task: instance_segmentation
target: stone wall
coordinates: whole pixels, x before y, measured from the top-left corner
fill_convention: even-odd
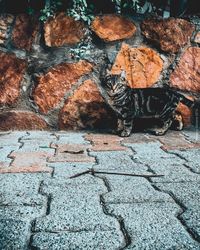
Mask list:
[[[126,70],[126,75],[129,86],[133,88],[163,86],[167,85],[185,94],[190,98],[195,99],[200,97],[200,20],[196,17],[185,19],[172,18],[166,19],[147,19],[143,17],[127,18],[111,14],[102,16],[97,16],[89,28],[82,23],[62,13],[58,13],[55,18],[51,18],[43,25],[38,22],[38,18],[22,14],[16,16],[5,14],[0,14],[0,130],[21,129],[59,129],[70,130],[111,128],[115,126],[116,117],[105,101],[102,87],[94,76],[102,65],[101,56],[106,53],[113,64],[112,69],[112,74],[120,74],[122,70]],[[80,42],[91,45],[86,60],[79,60],[73,56],[70,49],[78,47]],[[185,125],[189,125],[191,121],[192,111],[183,105],[179,105],[178,110],[183,115]]]

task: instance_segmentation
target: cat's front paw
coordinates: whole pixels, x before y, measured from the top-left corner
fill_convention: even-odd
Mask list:
[[[126,130],[122,130],[124,131],[121,131],[119,135],[122,137],[126,137],[130,136],[131,132]]]

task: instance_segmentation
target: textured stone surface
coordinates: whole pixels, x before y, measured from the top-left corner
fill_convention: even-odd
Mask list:
[[[84,25],[80,21],[76,21],[71,17],[65,15],[67,14],[63,13],[59,13],[55,18],[51,18],[45,23],[44,28],[45,34],[44,32],[45,41],[46,45],[51,47],[56,46],[56,47],[61,46],[67,44],[74,44],[79,42],[84,36]]]
[[[159,55],[153,50],[150,48],[144,47],[136,48],[132,48],[128,45],[124,43],[123,42],[121,49],[116,58],[116,60],[112,68],[111,73],[114,74],[120,74],[123,69],[126,73],[126,78],[128,81],[130,87],[135,88],[140,88],[149,87],[153,85],[156,81],[158,81],[163,66],[163,62]]]
[[[168,203],[151,202],[149,203],[121,204],[113,204],[108,206],[110,211],[117,216],[121,216],[124,220],[128,233],[132,240],[130,244],[126,249],[132,250],[133,249],[139,250],[142,249],[156,250],[181,249],[185,249],[190,250],[199,249],[199,244],[192,239],[189,234],[185,229],[182,224],[176,217],[177,213],[181,213],[181,209],[174,203]]]
[[[92,30],[102,39],[108,42],[125,39],[132,37],[135,33],[136,31],[136,27],[133,22],[121,16],[115,15],[109,14],[111,15],[97,16],[92,23]]]
[[[0,17],[0,45],[6,45],[7,40],[9,36],[10,28],[11,30],[11,25],[14,19],[15,18],[11,15],[5,14],[1,14]]]
[[[38,78],[37,82],[38,84],[33,93],[34,100],[38,107],[41,112],[46,113],[56,107],[60,102],[63,98],[66,92],[69,91],[73,84],[77,82],[79,78],[85,74],[90,72],[92,68],[91,64],[85,61],[80,61],[77,63],[62,63],[52,68],[45,74]]]
[[[179,49],[186,45],[191,37],[192,34],[195,29],[194,25],[187,21],[182,19],[168,18],[170,19],[148,19],[142,22],[141,27],[142,32],[145,37],[151,40],[159,45],[159,46],[163,51],[175,53],[179,51]]]
[[[173,87],[183,90],[191,91],[195,92],[200,93],[200,48],[198,47],[189,47],[189,48],[185,50],[178,64],[175,69],[172,73],[170,77],[170,82]]]
[[[43,192],[52,194],[52,200],[50,210],[50,214],[42,218],[37,219],[36,222],[35,231],[47,231],[51,232],[60,231],[94,231],[92,230],[106,231],[119,230],[119,224],[116,218],[114,218],[104,213],[98,196],[107,191],[104,185],[93,185],[91,184],[78,186],[70,185],[63,183],[57,182],[57,185],[51,186],[43,186]]]
[[[91,150],[96,151],[112,151],[127,150],[127,148],[122,145],[121,145],[120,141],[123,139],[119,137],[114,135],[107,134],[97,135],[93,134],[89,134],[85,136],[85,139],[90,141],[92,145]]]
[[[87,145],[69,144],[52,144],[52,146],[51,147],[56,149],[56,152],[54,156],[49,158],[48,162],[95,162],[95,158],[88,155],[87,151],[90,147],[91,146]]]
[[[88,249],[92,250],[113,249],[118,249],[122,248],[125,244],[124,242],[123,235],[120,231],[116,232],[115,230],[107,231],[103,232],[95,230],[96,231],[76,232],[71,232],[49,233],[38,233],[33,236],[33,239],[32,246],[37,248],[38,249],[48,249],[49,247],[53,250],[64,250],[68,249],[73,250],[79,250]]]
[[[20,83],[23,77],[25,69],[26,69],[26,61],[18,58],[13,54],[9,54],[2,52],[0,52],[0,105],[8,105],[13,104],[18,100],[20,93]]]
[[[114,123],[114,117],[107,105],[103,99],[97,87],[91,80],[87,80],[74,92],[73,96],[67,99],[63,108],[60,113],[59,121],[59,125],[60,129],[71,129],[75,130],[82,129],[105,128],[113,127]]]
[[[47,129],[47,123],[40,117],[34,113],[33,112],[21,111],[7,111],[9,112],[0,113],[0,130],[4,131],[9,130],[32,130],[37,129],[35,130],[42,129]]]
[[[16,47],[20,49],[24,49],[28,51],[30,51],[34,40],[38,31],[39,27],[38,23],[37,18],[35,18],[26,14],[21,14],[16,17],[16,19],[15,24],[12,33],[12,41],[15,46]]]
[[[0,249],[6,249],[4,250],[15,249],[26,249],[27,247],[27,238],[31,237],[30,236],[30,222],[24,221],[23,219],[19,220],[21,219],[8,218],[6,219],[0,218]]]
[[[9,167],[1,167],[0,169],[0,173],[31,173],[31,172],[35,173],[40,172],[40,173],[45,172],[50,173],[52,172],[52,168],[46,166],[47,164],[47,158],[52,156],[45,152],[39,151],[41,152],[11,152],[8,157],[12,159],[13,159]]]

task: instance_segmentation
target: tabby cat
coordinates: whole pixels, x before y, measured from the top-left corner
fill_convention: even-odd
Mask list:
[[[129,136],[132,130],[133,124],[133,119],[138,117],[143,118],[158,118],[162,124],[161,128],[152,129],[148,131],[156,135],[163,135],[169,128],[174,120],[179,123],[177,129],[181,130],[183,127],[182,119],[180,119],[180,114],[177,120],[176,117],[176,108],[179,103],[180,102],[186,105],[191,108],[196,108],[198,105],[198,103],[191,101],[181,94],[177,93],[170,89],[156,88],[147,88],[133,89],[128,86],[126,81],[124,77],[120,75],[112,75],[108,74],[102,78],[101,82],[108,96],[110,106],[117,113],[118,119],[118,124],[117,131],[121,137],[125,137]]]

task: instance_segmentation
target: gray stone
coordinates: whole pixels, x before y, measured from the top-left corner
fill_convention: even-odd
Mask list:
[[[156,184],[156,185],[160,190],[164,191],[173,195],[178,202],[178,203],[183,205],[182,206],[187,209],[186,210],[180,217],[182,218],[184,222],[190,230],[200,237],[200,211],[199,207],[200,193],[200,183],[194,182],[187,182],[185,183],[172,183]]]
[[[107,193],[103,196],[105,200],[106,203],[128,203],[149,202],[147,203],[156,202],[174,202],[172,198],[168,195],[164,193],[155,190],[151,185],[146,179],[142,178],[123,176],[107,176],[106,179],[109,184],[111,191]]]
[[[100,250],[107,249],[111,250],[122,249],[125,245],[124,238],[122,232],[118,230],[112,230],[108,231],[96,231],[68,232],[46,233],[38,233],[33,236],[32,246],[37,248],[39,250],[49,249],[54,250],[68,250],[66,249],[75,250]]]
[[[97,157],[98,164],[95,167],[94,165],[94,169],[101,170],[110,170],[123,171],[127,171],[131,173],[138,174],[143,174],[148,173],[148,167],[144,164],[139,163],[132,160],[134,154],[131,150],[129,151],[119,151],[99,152],[90,152],[91,157],[92,156]]]
[[[200,173],[200,148],[195,148],[197,149],[174,150],[175,151],[171,151],[176,154],[185,159],[186,159],[186,165],[188,165],[191,169],[193,171],[196,173]]]
[[[47,230],[52,232],[57,231],[65,230],[66,231],[89,230],[112,230],[118,228],[119,230],[119,225],[118,221],[114,218],[105,214],[103,210],[103,206],[100,200],[100,195],[101,195],[107,192],[107,190],[104,185],[91,185],[93,184],[75,186],[66,184],[64,185],[52,186],[50,192],[51,200],[50,209],[50,213],[45,217],[36,220],[36,224],[35,231],[45,231]],[[44,192],[48,192],[48,186],[46,191],[45,189]]]
[[[58,138],[58,143],[63,144],[90,144],[90,142],[85,140],[84,137],[86,135],[85,133],[77,132],[68,132],[64,131],[62,132],[56,132],[55,135],[58,136],[59,140]]]
[[[9,206],[20,206],[24,205],[33,206],[46,204],[46,197],[45,197],[38,193],[41,182],[45,177],[47,178],[51,176],[48,174],[25,174],[19,173],[21,174],[6,174],[0,175],[0,205]]]
[[[14,150],[19,149],[17,148],[21,145],[20,144],[17,146],[13,146],[15,145],[9,146],[4,146],[0,147],[0,162],[7,163],[8,166],[11,162],[12,160],[12,159],[8,157],[10,153]]]
[[[131,244],[125,249],[134,249],[139,250],[143,249],[148,250],[161,250],[182,249],[186,250],[193,249],[199,249],[200,245],[194,241],[185,229],[181,223],[176,217],[177,213],[181,212],[180,208],[176,204],[167,202],[163,203],[153,202],[155,203],[146,203],[124,204],[116,204],[108,205],[108,209],[110,213],[114,214],[123,218],[126,230],[131,238]]]
[[[192,126],[190,127],[189,127],[183,130],[183,133],[188,140],[195,143],[200,143],[200,132],[199,128]]]
[[[3,250],[23,250],[27,249],[29,239],[30,235],[30,229],[31,225],[29,221],[26,221],[18,219],[11,218],[8,218],[4,219],[0,219],[0,249]]]

